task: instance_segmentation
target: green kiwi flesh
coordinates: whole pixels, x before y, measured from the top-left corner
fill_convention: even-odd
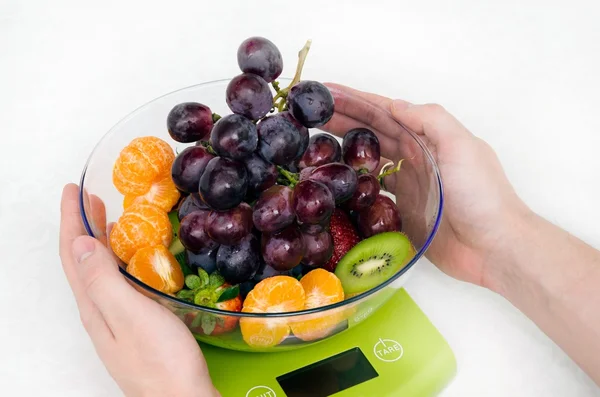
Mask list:
[[[386,281],[408,263],[407,258],[414,251],[411,242],[405,234],[398,232],[385,232],[373,236],[361,241],[348,251],[339,261],[335,270],[335,274],[340,280],[346,295],[361,293],[371,289]]]

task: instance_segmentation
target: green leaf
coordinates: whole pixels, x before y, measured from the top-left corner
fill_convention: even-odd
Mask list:
[[[236,298],[239,294],[240,292],[239,285],[234,285],[236,286],[229,287],[223,290],[217,300],[217,303],[223,302],[232,299]]]
[[[213,288],[217,288],[221,286],[225,283],[225,279],[224,278],[218,271],[215,271],[210,275],[209,280],[209,287],[215,289]]]
[[[209,281],[210,281],[208,273],[203,269],[202,268],[198,268],[198,275],[201,282],[199,289],[200,288],[206,288],[208,285],[209,287]]]
[[[185,285],[191,290],[195,290],[200,288],[202,284],[201,278],[199,276],[192,274],[189,275],[185,277]]]
[[[194,273],[193,269],[187,264],[187,259],[185,251],[175,255],[175,257],[181,268],[184,275],[184,277]]]
[[[216,320],[212,315],[208,314],[202,316],[202,320],[201,324],[204,334],[209,335],[211,335],[214,330],[216,326]]]
[[[187,289],[181,289],[176,295],[178,298],[183,300],[190,301],[190,302],[194,300],[195,292]]]
[[[201,325],[202,321],[203,313],[197,312],[193,320],[190,325],[191,328],[195,328]]]

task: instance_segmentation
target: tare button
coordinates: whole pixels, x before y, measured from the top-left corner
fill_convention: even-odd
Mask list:
[[[266,386],[256,386],[252,388],[247,392],[246,397],[276,397],[276,394],[274,390]]]
[[[403,348],[400,343],[394,340],[388,339],[384,339],[380,338],[376,343],[373,350],[376,357],[382,361],[387,362],[394,362],[399,360],[403,355]]]

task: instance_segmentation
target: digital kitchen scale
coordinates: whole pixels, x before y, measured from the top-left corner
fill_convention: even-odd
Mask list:
[[[416,397],[436,395],[451,381],[456,372],[456,362],[452,351],[445,340],[407,293],[404,289],[400,289],[382,306],[365,321],[349,322],[347,331],[318,343],[296,350],[272,353],[251,353],[229,350],[201,343],[214,385],[224,397],[324,397],[328,396],[345,397]]]

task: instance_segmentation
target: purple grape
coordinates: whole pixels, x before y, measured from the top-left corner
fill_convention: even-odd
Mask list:
[[[191,252],[193,251],[186,250],[186,258],[189,265],[197,268],[201,268],[211,275],[216,269],[216,258],[218,247],[211,249],[202,249],[197,253]]]
[[[215,249],[220,245],[210,238],[206,232],[205,225],[210,211],[199,210],[191,213],[186,216],[181,220],[178,235],[183,246],[188,250],[195,252],[199,252],[203,249]]]
[[[248,194],[254,197],[259,195],[263,191],[273,186],[276,182],[278,174],[277,169],[275,165],[265,160],[258,154],[254,153],[244,160],[248,175]]]
[[[299,180],[301,181],[309,179],[312,172],[318,167],[310,166],[312,167],[307,167],[302,169],[299,173]]]
[[[242,202],[235,208],[225,211],[212,211],[209,215],[205,227],[207,233],[213,240],[220,244],[232,245],[237,243],[243,238],[249,234],[252,229],[252,208],[246,203]]]
[[[211,210],[202,200],[199,195],[194,193],[189,195],[184,199],[181,202],[178,209],[178,217],[180,221],[187,215],[192,212],[198,210]]]
[[[278,48],[268,39],[261,37],[251,37],[242,42],[238,49],[237,56],[238,64],[241,70],[246,73],[252,73],[261,76],[267,82],[271,82],[279,77],[283,69],[283,61],[282,56]]]
[[[247,172],[243,163],[230,159],[222,157],[216,157],[209,162],[200,180],[199,187],[200,198],[211,208],[215,210],[227,210],[235,207],[243,201],[247,191]]]
[[[171,138],[178,142],[189,143],[201,140],[210,133],[213,127],[213,123],[212,112],[210,108],[202,104],[194,102],[181,103],[173,107],[169,113],[167,119],[167,128]]]
[[[376,198],[374,203],[369,207],[359,212],[357,216],[357,223],[359,232],[366,238],[383,232],[396,231],[402,231],[402,223],[398,208],[392,200],[388,197],[380,194]]]
[[[311,224],[318,224],[328,219],[335,208],[335,203],[333,195],[327,186],[320,182],[308,179],[300,182],[294,187],[294,198],[296,214],[299,222]]]
[[[258,150],[262,157],[268,161],[281,166],[288,164],[296,159],[301,142],[301,137],[299,132],[292,122],[279,114],[268,117],[260,121],[257,128],[259,137]]]
[[[351,198],[357,187],[357,176],[355,171],[348,165],[339,163],[332,163],[320,166],[315,169],[310,176],[309,179],[321,182],[325,184],[333,194],[336,204],[339,204]]]
[[[313,128],[321,126],[327,123],[333,115],[334,111],[334,99],[327,87],[318,82],[309,80],[304,80],[293,86],[290,90],[287,99],[287,105],[293,117],[297,120],[304,126],[308,128]]]
[[[322,223],[318,224],[302,224],[300,225],[300,229],[303,234],[318,234],[323,232],[329,230],[329,219],[328,219]]]
[[[333,253],[333,240],[329,232],[326,231],[318,234],[303,234],[306,247],[306,251],[302,260],[302,263],[307,266],[314,268],[321,267],[330,259]]]
[[[231,114],[223,117],[217,121],[212,130],[210,140],[211,145],[215,152],[220,156],[240,160],[250,155],[256,150],[258,142],[258,136],[256,127],[250,120],[243,116],[236,114]]]
[[[296,226],[292,225],[280,231],[270,234],[262,234],[262,253],[265,263],[277,270],[290,270],[299,264],[305,253],[306,249],[302,234]]]
[[[191,146],[186,148],[180,153],[177,156],[173,162],[171,169],[172,180],[178,189],[184,192],[191,193],[197,193],[198,191],[200,178],[210,160],[212,160],[215,156],[207,152],[206,149],[200,146]]]
[[[246,117],[252,120],[257,120],[266,115],[271,109],[273,105],[273,97],[268,84],[262,77],[254,74],[244,73],[233,78],[228,85],[226,89],[226,102],[232,112]]]
[[[278,113],[279,116],[284,118],[291,122],[298,130],[300,134],[300,143],[297,154],[296,159],[299,159],[304,153],[308,147],[310,138],[308,129],[300,123],[287,111],[282,111],[284,112]],[[292,172],[297,172],[296,170]]]
[[[257,282],[251,280],[239,284],[241,298],[243,299],[247,298],[246,297],[252,289],[256,286]]]
[[[357,128],[349,131],[344,137],[342,144],[342,155],[344,162],[352,167],[356,171],[366,170],[368,172],[373,172],[377,167],[380,161],[380,145],[377,137],[371,130],[364,128]]]
[[[347,208],[354,211],[360,211],[369,207],[374,203],[380,191],[380,185],[376,177],[371,174],[363,174],[358,176],[358,181],[357,188],[351,198],[346,203]]]
[[[230,245],[221,245],[218,250],[216,260],[216,265],[219,272],[229,284],[238,284],[244,282],[249,281],[253,278],[261,263],[261,249],[259,240],[253,234],[249,234],[241,240],[238,244]]]
[[[253,211],[253,220],[255,228],[262,232],[271,233],[282,229],[292,224],[295,219],[294,197],[293,190],[286,186],[280,185],[274,185],[262,193],[255,205]]]
[[[298,164],[301,169],[312,166],[316,167],[327,164],[341,161],[341,147],[338,141],[331,135],[324,133],[320,133],[310,137],[309,144],[299,161]]]
[[[285,270],[283,271],[277,270],[272,267],[268,265],[263,263],[259,268],[253,279],[254,281],[259,282],[263,280],[274,276],[283,275],[289,275],[289,270]]]

